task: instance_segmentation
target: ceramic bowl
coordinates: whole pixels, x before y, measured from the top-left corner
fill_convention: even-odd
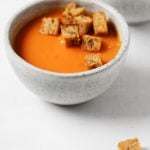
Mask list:
[[[150,21],[150,0],[99,0],[105,2],[111,5],[117,9],[125,18],[128,23],[131,24],[135,24],[143,22]]]
[[[10,19],[6,29],[6,33],[5,40],[7,55],[11,65],[15,72],[18,77],[25,86],[39,97],[43,99],[52,103],[63,105],[70,105],[82,103],[91,100],[106,91],[117,77],[123,64],[124,60],[126,56],[129,42],[129,33],[127,24],[123,18],[115,9],[108,5],[103,3],[98,0],[90,1],[86,0],[86,1],[75,0],[79,5],[83,6],[88,10],[96,12],[101,10],[105,12],[108,18],[113,21],[117,28],[120,35],[122,41],[122,45],[118,53],[114,59],[101,67],[91,70],[83,72],[77,73],[68,73],[70,74],[52,72],[43,70],[36,67],[28,63],[19,56],[15,52],[13,48],[14,42],[16,35],[23,26],[31,20],[54,7],[64,7],[70,0],[50,0],[48,1],[39,1],[33,2],[24,8],[21,8],[17,14],[16,14]]]

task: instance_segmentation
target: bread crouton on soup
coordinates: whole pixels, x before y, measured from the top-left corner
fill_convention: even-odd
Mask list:
[[[93,14],[93,26],[95,35],[104,35],[108,33],[108,29],[106,17],[104,13],[105,12],[97,12]]]
[[[79,34],[79,29],[78,25],[62,25],[61,28],[61,33],[63,38],[64,38],[66,46],[79,46],[81,42]]]
[[[63,13],[63,16],[67,17],[67,18],[71,16],[72,17],[80,15],[84,13],[85,9],[86,8],[81,7],[77,7],[77,4],[73,2],[72,2],[68,4],[65,9]]]
[[[42,23],[40,31],[41,34],[58,35],[59,31],[60,22],[59,18],[44,17],[42,20]]]
[[[103,65],[102,62],[100,54],[89,54],[85,56],[85,58],[86,66],[90,69],[96,68]]]
[[[79,8],[72,9],[70,12],[73,17],[75,16],[82,15],[84,13],[85,9],[86,8],[81,7],[77,7]]]
[[[72,10],[70,9],[75,9],[77,6],[78,5],[74,2],[70,2],[65,8],[65,9],[63,13],[64,16],[68,14],[68,11]]]
[[[63,16],[59,19],[61,20],[61,24],[64,25],[70,24],[74,24],[73,21],[73,17],[70,16],[66,17]]]
[[[93,24],[92,20],[93,19],[87,16],[82,15],[74,17],[73,22],[74,20],[74,23],[79,25],[79,33],[80,35],[84,35],[88,33],[90,30],[92,26],[92,22]]]
[[[101,38],[99,37],[88,35],[83,35],[82,39],[82,43],[81,48],[84,50],[91,51],[92,53],[92,51],[96,52],[100,51],[101,47]]]
[[[142,150],[141,147],[140,143],[138,139],[139,138],[132,138],[134,139],[130,139],[123,141],[119,142],[118,146],[118,150]]]

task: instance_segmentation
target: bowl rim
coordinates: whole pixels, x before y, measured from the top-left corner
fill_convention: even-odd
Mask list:
[[[29,63],[16,53],[13,49],[9,38],[10,34],[11,26],[15,18],[20,14],[27,9],[43,2],[50,2],[48,3],[55,2],[59,2],[59,0],[49,0],[45,1],[41,0],[36,0],[38,1],[31,2],[25,6],[19,8],[19,10],[9,18],[8,22],[6,26],[5,34],[4,38],[5,42],[6,50],[9,54],[10,52],[16,60],[17,61],[26,67],[28,67],[35,71],[45,74],[54,76],[59,77],[79,77],[88,76],[96,73],[105,71],[110,68],[118,62],[122,58],[126,51],[127,51],[130,39],[130,35],[129,30],[127,23],[121,14],[114,8],[108,4],[105,3],[98,0],[91,0],[90,2],[85,0],[74,0],[75,2],[90,3],[92,4],[93,3],[100,6],[105,10],[106,10],[111,14],[115,15],[117,18],[117,19],[119,22],[124,34],[121,40],[122,43],[120,48],[117,54],[112,60],[100,67],[93,69],[85,71],[72,73],[62,73],[51,71],[45,70],[37,67]]]

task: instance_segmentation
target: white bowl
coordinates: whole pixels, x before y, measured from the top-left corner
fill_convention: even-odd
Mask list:
[[[99,0],[105,2],[111,5],[117,9],[125,18],[128,23],[133,24],[149,21],[150,21],[150,0]]]
[[[42,13],[46,12],[53,7],[65,6],[70,0],[50,0],[48,1],[43,1],[33,2],[24,8],[20,9],[18,13],[11,18],[7,26],[6,31],[5,41],[8,58],[15,72],[18,77],[27,88],[41,98],[45,100],[56,104],[65,105],[79,104],[92,99],[103,93],[105,90],[109,88],[112,83],[117,77],[119,73],[123,63],[126,55],[129,42],[129,33],[127,24],[121,15],[114,9],[108,5],[103,3],[98,0],[90,1],[86,0],[86,1],[75,0],[78,4],[84,6],[88,10],[93,11],[97,11],[101,10],[105,12],[108,18],[112,20],[116,26],[120,35],[122,41],[122,45],[118,53],[114,59],[101,67],[91,70],[83,72],[77,73],[69,73],[71,74],[59,73],[53,72],[40,69],[30,64],[24,60],[13,50],[13,46],[15,37],[18,32],[23,26],[25,24],[34,18]]]

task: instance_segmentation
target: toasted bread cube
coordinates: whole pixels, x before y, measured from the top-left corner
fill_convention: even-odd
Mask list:
[[[79,8],[71,9],[70,12],[73,17],[78,16],[83,14],[85,10],[85,8],[81,7],[77,7]]]
[[[64,25],[70,24],[74,24],[73,17],[69,16],[67,17],[62,16],[61,19],[61,24]]]
[[[92,20],[93,19],[87,16],[82,15],[74,17],[74,23],[79,25],[79,34],[82,35],[83,35],[87,34],[90,30],[92,26],[92,22],[93,24]]]
[[[77,4],[73,2],[72,2],[68,4],[65,9],[63,13],[63,16],[67,17],[70,16],[70,12],[71,10],[76,8],[77,6]]]
[[[76,46],[80,45],[80,43],[79,30],[78,25],[62,25],[61,28],[61,33],[65,41],[66,46]]]
[[[142,150],[141,145],[140,147],[140,143],[138,139],[139,138],[132,138],[134,139],[130,139],[123,141],[119,142],[118,146],[118,150]]]
[[[59,28],[60,22],[59,18],[55,18],[47,17],[49,18],[44,17],[42,20],[42,23],[40,33],[43,34],[57,35],[59,32]]]
[[[90,69],[96,68],[103,65],[102,62],[100,54],[89,54],[85,56],[85,59],[87,67]]]
[[[65,9],[63,13],[63,16],[67,17],[67,18],[71,16],[72,17],[80,15],[84,13],[85,9],[86,8],[81,7],[77,7],[77,4],[73,2],[72,2],[68,4]]]
[[[75,9],[77,6],[78,5],[74,2],[70,2],[66,7],[64,12],[63,13],[64,16],[68,14],[68,11],[72,10],[70,9]]]
[[[93,26],[95,35],[104,35],[108,33],[108,29],[106,17],[104,13],[102,12],[96,12],[98,13],[94,13],[93,16]]]
[[[99,37],[88,35],[83,35],[82,43],[81,47],[83,50],[92,51],[99,52],[101,48],[101,38]]]

